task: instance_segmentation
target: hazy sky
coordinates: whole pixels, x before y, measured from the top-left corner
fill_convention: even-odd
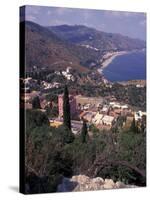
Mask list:
[[[145,41],[146,35],[146,14],[144,13],[131,12],[117,11],[95,10],[83,9],[52,7],[36,6],[26,6],[26,20],[29,20],[37,23],[44,26],[59,25],[65,24],[74,25],[78,25],[79,24],[84,25],[95,28],[102,31],[114,33],[120,33],[124,35],[126,35],[130,37],[144,39]]]

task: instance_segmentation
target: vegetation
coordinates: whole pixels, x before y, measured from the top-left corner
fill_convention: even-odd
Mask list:
[[[64,89],[63,102],[63,120],[64,126],[68,127],[68,129],[71,129],[71,121],[70,110],[69,95],[67,86],[66,85]]]
[[[72,88],[85,96],[93,97],[97,97],[102,96],[102,97],[113,96],[115,97],[117,101],[126,103],[132,106],[142,110],[145,111],[146,103],[146,87],[140,88],[135,87],[137,86],[131,85],[124,86],[118,83],[115,83],[111,86],[113,87],[109,87],[104,84],[99,82],[100,83],[95,84],[88,82],[90,83],[78,84],[79,83],[71,85],[70,84],[70,88]]]
[[[25,150],[26,182],[26,193],[55,192],[63,176],[70,177],[74,174],[84,174],[93,177],[111,178],[115,181],[119,180],[129,184],[133,184],[143,186],[146,184],[146,136],[141,127],[137,134],[136,130],[131,128],[124,130],[117,127],[117,132],[98,130],[93,126],[90,127],[90,131],[95,129],[94,135],[87,138],[88,133],[87,130],[86,123],[84,122],[81,135],[75,137],[67,127],[63,125],[57,128],[50,127],[47,115],[39,110],[26,110],[26,146]],[[120,126],[120,121],[117,126]]]
[[[41,109],[40,100],[38,96],[37,96],[33,98],[32,103],[32,108],[35,109]]]
[[[143,42],[112,34],[101,33],[101,32],[81,26],[69,27],[60,27],[63,28],[73,28],[73,31],[68,31],[69,35],[65,34],[67,37],[65,41],[61,39],[52,32],[48,29],[31,22],[26,22],[26,54],[27,75],[38,81],[31,86],[31,91],[34,89],[39,90],[42,94],[41,81],[46,81],[50,83],[55,81],[63,84],[58,88],[52,88],[47,90],[46,100],[54,103],[53,106],[47,106],[45,114],[39,110],[41,107],[39,97],[35,97],[32,102],[33,110],[26,110],[25,139],[25,161],[26,193],[55,192],[63,176],[70,177],[75,174],[84,174],[93,177],[112,178],[114,181],[119,180],[129,184],[133,184],[141,186],[146,186],[146,119],[143,118],[138,124],[134,119],[129,129],[126,129],[122,126],[126,119],[120,116],[110,131],[97,129],[94,125],[89,126],[90,136],[88,133],[86,122],[83,122],[83,127],[79,135],[74,136],[71,130],[71,123],[69,97],[67,85],[64,90],[63,107],[63,125],[56,128],[50,126],[48,117],[53,117],[58,116],[57,95],[63,93],[63,85],[66,84],[66,80],[62,75],[54,74],[55,70],[62,70],[71,65],[75,78],[75,82],[67,81],[69,84],[69,89],[85,96],[102,97],[109,97],[113,96],[117,101],[126,103],[132,106],[145,110],[146,104],[146,87],[141,88],[131,85],[124,86],[116,82],[110,87],[102,82],[102,77],[94,72],[93,67],[99,66],[99,60],[106,51],[115,50],[111,48],[113,47],[118,50],[142,49],[145,45]],[[88,42],[93,47],[101,49],[97,51],[81,46]],[[119,42],[114,44],[116,37]],[[22,29],[25,22],[21,22]],[[92,33],[93,39],[89,39]],[[62,39],[64,34],[62,29]],[[96,41],[101,40],[101,42]]]
[[[89,68],[91,68],[99,66],[99,61],[102,57],[105,52],[110,51],[115,51],[139,49],[145,48],[145,42],[140,40],[130,38],[116,34],[105,33],[83,26],[76,26],[72,27],[68,26],[67,29],[70,31],[63,31],[65,30],[63,26],[53,27],[42,27],[35,23],[27,21],[28,22],[21,22],[21,29],[23,28],[25,23],[26,35],[25,45],[26,47],[26,65],[28,71],[32,71],[32,67],[35,66],[39,69],[41,69],[45,67],[52,70],[65,69],[71,62],[72,68],[76,69],[80,72],[87,72]],[[87,48],[83,45],[88,44],[93,48]],[[94,48],[99,50],[92,49]],[[118,41],[116,44],[116,40]]]
[[[83,125],[81,133],[81,141],[82,143],[86,143],[88,138],[88,134],[87,125],[85,120],[83,120]]]
[[[65,145],[73,141],[74,137],[70,130],[63,126],[57,129],[50,127],[49,124],[48,119],[45,114],[38,110],[26,110],[26,127],[25,150],[26,184],[26,193],[34,193],[51,192],[55,192],[57,185],[60,180],[62,176],[72,176],[72,160],[70,156],[71,155],[63,154],[63,149]]]

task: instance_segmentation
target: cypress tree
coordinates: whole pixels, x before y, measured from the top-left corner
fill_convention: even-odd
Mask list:
[[[63,124],[71,130],[71,123],[70,110],[69,95],[67,86],[66,85],[64,89],[63,104]]]
[[[134,118],[131,124],[130,129],[132,131],[135,133],[139,132],[138,131],[138,128],[136,123],[135,118]]]
[[[81,134],[81,141],[82,143],[86,143],[87,141],[88,134],[87,125],[85,120],[83,120],[83,124]]]
[[[34,97],[34,99],[32,101],[32,108],[35,109],[41,109],[40,100],[38,96]]]

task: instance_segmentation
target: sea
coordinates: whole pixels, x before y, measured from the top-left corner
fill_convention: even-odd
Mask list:
[[[103,74],[106,79],[113,82],[122,81],[134,80],[138,80],[141,79],[146,80],[146,51],[133,51],[135,52],[130,52],[126,54],[118,56],[112,60],[112,61],[107,67],[103,69]]]

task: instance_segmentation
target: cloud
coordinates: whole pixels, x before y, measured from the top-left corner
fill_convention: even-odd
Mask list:
[[[38,15],[40,13],[41,7],[37,6],[26,6],[26,12],[33,15],[34,13],[34,15]]]
[[[73,9],[69,8],[56,8],[55,10],[55,14],[60,16],[64,15],[68,13],[69,14],[70,12],[70,15],[73,11]]]
[[[91,14],[87,11],[82,11],[83,13],[82,12],[84,20],[87,21],[89,18],[90,20]]]
[[[49,26],[56,26],[65,24],[69,25],[73,25],[67,21],[58,19],[51,19],[53,20],[49,21]]]
[[[52,13],[49,9],[47,12],[47,15],[51,15]]]
[[[146,19],[143,20],[142,20],[139,22],[140,26],[144,27],[143,26],[145,27],[146,25]]]
[[[28,21],[35,21],[36,19],[36,17],[32,15],[27,15],[26,18]]]
[[[144,13],[133,12],[123,11],[104,11],[104,15],[107,17],[111,17],[122,18],[126,17],[125,18],[133,17],[136,18],[140,16],[143,16]]]

